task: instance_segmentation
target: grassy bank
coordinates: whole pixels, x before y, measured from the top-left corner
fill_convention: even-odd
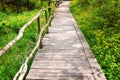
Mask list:
[[[30,27],[26,29],[25,34],[21,40],[17,42],[14,46],[7,51],[4,55],[0,57],[0,80],[12,80],[13,77],[18,70],[21,65],[24,61],[25,59],[28,55],[34,46],[37,39],[37,33],[38,33],[36,21],[30,26],[28,26]],[[19,14],[9,13],[10,14],[3,13],[1,12],[2,15],[0,15],[0,20],[1,18],[0,23],[0,48],[1,50],[3,46],[16,37],[18,33],[20,28],[35,15],[38,11],[39,10],[34,10],[30,12],[24,12]]]
[[[72,1],[70,8],[73,15],[77,21],[80,28],[84,34],[94,54],[97,59],[97,60],[99,63],[105,75],[108,80],[119,80],[120,78],[120,48],[119,50],[120,46],[120,27],[119,22],[114,25],[116,26],[112,27],[106,27],[107,23],[108,24],[106,20],[101,17],[96,15],[98,13],[99,7],[94,7],[90,6],[91,3],[82,4],[80,1],[76,0],[74,1]],[[103,13],[102,10],[99,12]],[[87,4],[88,4],[88,6],[84,6]],[[94,4],[93,1],[92,4]]]

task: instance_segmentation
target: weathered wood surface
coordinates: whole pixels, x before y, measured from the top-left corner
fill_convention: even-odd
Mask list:
[[[39,50],[35,57],[30,70],[26,78],[26,80],[106,80],[106,79],[101,69],[89,47],[89,46],[80,30],[78,28],[77,24],[71,14],[69,10],[69,6],[70,1],[63,1],[63,2],[56,10],[56,14],[52,22],[52,24],[50,28],[49,29],[49,34],[46,35],[44,39],[43,37],[43,48]]]

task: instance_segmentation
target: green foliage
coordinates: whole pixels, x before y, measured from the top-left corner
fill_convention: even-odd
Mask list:
[[[21,65],[29,54],[32,49],[35,45],[35,43],[37,39],[38,30],[37,29],[37,25],[36,21],[30,26],[28,26],[30,27],[26,29],[24,34],[23,38],[19,41],[11,48],[1,57],[0,58],[0,80],[12,80],[14,75],[15,75],[15,74],[19,69]],[[33,10],[35,11],[28,12],[24,12],[20,14],[12,14],[12,13],[8,15],[8,14],[0,12],[0,14],[3,14],[1,15],[0,16],[0,42],[1,40],[0,45],[0,49],[3,49],[1,48],[10,41],[17,36],[19,29],[33,17],[38,11],[39,10]]]
[[[119,80],[120,78],[120,59],[120,30],[120,10],[119,10],[120,8],[118,4],[120,4],[120,0],[90,0],[88,5],[85,4],[86,6],[80,6],[81,2],[80,0],[74,0],[76,1],[72,1],[71,6],[71,11],[76,19],[87,40],[90,45],[92,50],[98,61],[105,75],[108,80]]]
[[[40,7],[44,7],[48,6],[48,0],[0,0],[0,10],[5,11],[10,11],[19,13],[20,12],[27,10],[29,10],[29,11],[37,8],[38,9],[42,8]],[[52,4],[52,1],[51,2]]]
[[[119,3],[120,5],[120,0],[119,1],[117,0],[110,0],[112,1],[108,1],[104,4],[100,6],[102,7],[100,7],[96,10],[97,16],[98,16],[106,20],[106,22],[104,22],[106,28],[107,27],[118,27],[119,24],[118,23],[120,22],[119,17],[120,19],[120,7]]]

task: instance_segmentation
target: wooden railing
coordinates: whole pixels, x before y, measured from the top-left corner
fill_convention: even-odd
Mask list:
[[[49,13],[49,18],[51,14],[51,7],[50,7],[51,0],[49,0],[47,9],[43,9],[39,11],[39,13],[20,29],[18,36],[14,38],[11,42],[9,42],[5,47],[2,48],[2,50],[0,50],[0,56],[2,56],[9,48],[12,47],[15,43],[23,37],[23,34],[25,30],[31,23],[37,19],[38,20],[38,31],[40,32],[40,14],[41,12],[45,11],[46,24],[48,20],[48,15],[47,14]],[[56,0],[54,2],[55,7],[54,8],[58,7],[58,5],[62,2],[62,0]],[[42,43],[40,42],[40,48],[42,48]],[[48,13],[47,13],[47,10],[48,10]],[[48,31],[47,32],[48,33]],[[48,28],[48,27],[47,27]],[[48,30],[48,29],[47,29]]]
[[[39,28],[40,33],[39,33],[38,40],[35,47],[34,48],[28,57],[27,57],[27,59],[25,60],[24,64],[22,64],[21,68],[19,69],[19,71],[16,73],[16,75],[15,75],[13,80],[17,80],[18,79],[18,80],[23,80],[24,77],[27,71],[28,66],[27,66],[28,61],[32,58],[32,57],[37,48],[40,46],[40,48],[42,47],[42,34],[45,29],[48,28],[49,25],[53,16],[52,15],[49,17],[49,19],[47,23],[42,29]],[[39,18],[37,18],[39,22],[40,20]],[[41,10],[42,13],[42,10]],[[46,11],[46,9],[45,10]],[[39,24],[39,23],[38,23]],[[40,27],[40,26],[39,27]]]
[[[46,11],[46,10],[50,8],[50,7],[45,8],[47,9],[41,9],[38,14],[27,23],[21,28],[17,37],[16,37],[10,42],[1,50],[0,51],[0,56],[2,56],[2,54],[3,54],[11,47],[19,40],[23,37],[23,34],[26,28],[31,24],[33,24],[31,23],[37,19],[38,21],[38,31],[40,32],[41,31],[40,26],[40,21],[41,23],[40,18],[42,10],[43,11],[45,11],[45,15],[47,14]],[[47,16],[46,15],[46,20],[47,20]],[[46,21],[46,22],[47,22],[48,21]],[[40,43],[40,45],[41,45],[41,44]]]
[[[51,12],[52,7],[51,9],[50,5],[52,0],[48,0],[48,7],[46,8],[41,9],[36,16],[35,16],[27,23],[19,30],[19,34],[16,36],[18,37],[16,37],[11,41],[4,47],[2,48],[4,49],[0,50],[0,57],[10,48],[18,41],[22,38],[27,27],[31,25],[33,22],[33,21],[37,20],[38,26],[39,35],[38,36],[38,40],[35,47],[34,48],[30,54],[26,59],[24,63],[22,65],[19,70],[15,75],[13,80],[23,80],[24,77],[26,73],[28,68],[27,64],[28,62],[33,56],[38,47],[41,48],[42,48],[42,34],[46,29],[47,31],[46,30],[47,34],[49,32],[48,29],[48,28],[51,24],[51,22],[53,15]],[[45,14],[46,25],[42,28],[41,27],[41,15],[43,11]],[[58,7],[58,5],[63,1],[61,0],[55,0],[54,3],[55,7],[54,8]]]

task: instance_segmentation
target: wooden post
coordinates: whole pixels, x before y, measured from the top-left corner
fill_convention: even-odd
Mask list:
[[[51,15],[51,0],[49,0],[48,5],[49,6],[48,10],[49,14],[49,19]],[[51,26],[51,22],[50,21],[49,26]]]
[[[54,5],[55,5],[55,9],[56,9],[57,1],[58,0],[55,0]]]
[[[45,10],[45,18],[47,24],[48,21],[47,10]]]
[[[50,18],[51,12],[51,7],[50,3],[51,5],[51,0],[49,0],[48,4],[49,8],[48,7],[49,16]]]
[[[40,34],[41,30],[41,24],[40,15],[37,19],[38,25],[38,36]],[[42,44],[42,36],[40,39],[39,48],[41,49],[43,47]]]
[[[54,2],[54,12],[53,16],[55,16],[56,12],[55,9],[56,11],[56,0]]]
[[[47,10],[45,10],[45,13],[46,25],[48,21]],[[47,34],[49,32],[48,29],[48,25],[47,28]]]

